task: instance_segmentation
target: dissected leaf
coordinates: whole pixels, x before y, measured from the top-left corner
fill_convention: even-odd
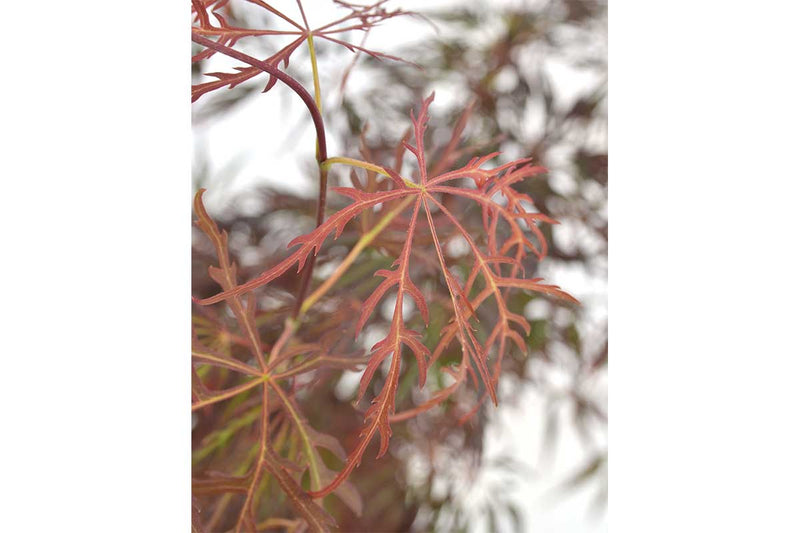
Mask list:
[[[372,50],[360,45],[355,45],[333,36],[356,31],[368,32],[372,27],[388,19],[414,13],[398,9],[389,12],[381,7],[387,0],[379,1],[371,5],[359,5],[342,2],[335,2],[350,11],[347,15],[312,30],[306,22],[302,2],[297,3],[305,24],[300,24],[284,13],[267,3],[260,0],[245,0],[250,3],[258,6],[289,24],[290,28],[283,30],[242,28],[230,25],[223,14],[217,11],[221,4],[213,7],[211,13],[218,24],[214,25],[208,13],[208,6],[199,0],[192,0],[192,10],[196,15],[192,33],[210,39],[216,38],[216,43],[232,48],[240,39],[258,37],[287,36],[297,36],[294,40],[263,61],[277,68],[282,64],[285,69],[288,65],[291,55],[311,37],[317,40],[325,40],[344,47],[354,53],[364,53],[376,59],[386,59],[408,63],[404,59]],[[192,86],[192,102],[208,93],[225,87],[232,88],[262,73],[261,69],[252,67],[246,68],[238,67],[235,73],[214,72],[205,74],[218,80]],[[203,60],[213,56],[216,52],[210,49],[205,49],[191,58],[193,62]],[[273,76],[269,76],[264,92],[270,90],[278,80]]]
[[[226,301],[242,332],[233,348],[249,347],[258,368],[196,340],[192,348],[195,362],[244,375],[244,381],[221,390],[210,390],[193,370],[193,410],[232,398],[264,384],[260,410],[261,452],[251,476],[198,480],[199,492],[243,492],[247,494],[236,528],[255,528],[259,488],[273,478],[313,531],[328,531],[334,521],[314,500],[334,492],[358,515],[362,509],[361,498],[348,479],[377,435],[379,458],[388,452],[392,431],[391,423],[404,420],[443,403],[471,377],[480,399],[461,421],[474,414],[487,398],[498,404],[496,389],[505,352],[510,343],[524,353],[531,325],[508,301],[510,290],[524,290],[577,304],[577,300],[557,286],[524,275],[529,255],[540,261],[548,251],[540,225],[558,223],[550,217],[529,210],[533,199],[513,187],[546,171],[525,157],[486,168],[500,153],[471,158],[463,167],[444,170],[459,159],[458,144],[471,109],[464,111],[436,165],[429,169],[424,139],[434,94],[425,99],[417,115],[412,110],[410,135],[403,137],[391,167],[360,162],[368,171],[366,183],[351,174],[352,187],[337,187],[330,190],[351,200],[312,231],[289,242],[290,254],[246,283],[238,284],[236,265],[229,259],[227,232],[221,231],[204,210],[201,189],[194,200],[198,225],[214,244],[220,266],[209,266],[209,276],[221,286],[221,293],[194,302],[204,306]],[[266,357],[256,322],[256,301],[253,292],[296,268],[297,273],[321,252],[328,237],[339,238],[350,222],[358,217],[362,234],[372,239],[386,227],[391,236],[382,237],[380,250],[392,258],[391,266],[373,272],[381,280],[364,301],[350,326],[356,338],[373,319],[385,298],[394,299],[387,331],[364,358],[331,355],[330,340],[296,341],[290,338],[299,322],[288,321]],[[380,385],[366,412],[359,438],[348,456],[337,440],[312,428],[298,406],[295,394],[315,378],[295,383],[320,368],[355,368],[365,362],[357,402]],[[283,64],[311,32],[260,0],[250,1],[293,25],[297,29],[273,33],[230,26],[211,4],[198,0],[192,1],[197,17],[196,34],[214,35],[228,47],[242,37],[295,33],[299,38],[267,61]],[[404,356],[413,355],[418,369],[420,389],[425,386],[427,373],[456,340],[462,356],[457,365],[443,368],[455,381],[409,410],[395,414]],[[313,35],[377,57],[381,55],[329,36],[345,30],[336,24],[358,20],[363,30],[386,17],[378,2],[369,7],[342,3],[351,14],[313,31]],[[424,343],[421,329],[430,323],[430,286],[413,281],[424,271],[438,270],[439,284],[447,291],[436,305],[451,317],[435,326],[440,335],[433,351]],[[218,80],[193,87],[194,98],[223,86],[234,87],[261,71],[242,67],[235,73],[213,73]],[[455,264],[444,248],[456,239],[466,243],[467,264]],[[320,448],[325,448],[345,462],[338,474],[330,470],[321,459]],[[482,216],[477,228],[465,223],[458,209],[477,209]],[[402,171],[403,149],[414,156],[416,169],[409,174]],[[268,388],[279,398],[277,415],[268,409]],[[412,322],[403,313],[412,302],[422,320]],[[311,492],[303,492],[297,478],[308,471]],[[273,444],[269,435],[274,424],[280,429]],[[386,375],[375,378],[384,363],[388,365]],[[220,25],[213,27],[208,8]],[[369,160],[369,151],[362,146],[362,152]]]
[[[529,226],[536,220],[550,222],[549,217],[525,211],[521,203],[523,199],[509,187],[512,183],[541,173],[541,169],[532,165],[525,159],[510,162],[489,170],[479,168],[497,154],[471,160],[465,167],[432,178],[427,175],[424,135],[433,94],[423,102],[419,116],[412,115],[415,147],[404,141],[404,147],[416,157],[420,179],[415,187],[395,172],[383,169],[395,187],[387,192],[393,199],[408,196],[416,197],[402,251],[394,263],[396,270],[380,270],[375,274],[385,278],[365,302],[356,327],[356,334],[361,330],[389,289],[397,288],[391,326],[386,336],[374,345],[359,387],[358,400],[362,398],[377,369],[390,356],[390,368],[382,389],[367,411],[360,442],[351,453],[344,468],[326,489],[311,491],[314,496],[325,495],[342,483],[359,463],[376,432],[380,437],[379,457],[387,452],[400,372],[400,356],[405,345],[416,357],[420,371],[420,386],[424,385],[430,351],[419,340],[420,334],[406,327],[403,318],[403,301],[406,293],[413,299],[427,324],[428,310],[423,295],[411,279],[411,251],[421,207],[423,207],[439,264],[452,303],[453,321],[445,330],[440,346],[446,346],[455,336],[461,345],[463,357],[459,377],[463,380],[464,370],[472,374],[477,371],[489,397],[497,404],[495,385],[499,376],[499,361],[495,374],[491,376],[487,363],[491,348],[497,344],[500,360],[508,338],[524,352],[524,339],[511,327],[514,323],[528,335],[531,327],[523,317],[508,310],[502,288],[515,288],[539,292],[577,303],[573,297],[556,286],[540,284],[541,279],[518,278],[520,258],[529,250],[539,252],[527,239],[519,241],[514,257],[502,255],[512,247],[506,245],[499,250],[489,245],[488,253],[482,250],[471,234],[436,196],[452,195],[476,201],[492,218],[505,221],[512,231],[520,230],[518,221]],[[465,286],[449,269],[442,248],[441,237],[432,213],[434,207],[444,216],[467,243],[474,260],[473,269]],[[320,229],[294,241],[318,247],[321,237],[336,228],[340,234],[344,224],[354,216],[353,207],[365,202],[370,194],[354,189],[338,189],[356,202],[334,215]],[[477,320],[476,311],[486,300],[493,300],[500,316],[486,344],[479,343],[470,320]],[[481,277],[486,287],[473,301],[466,297],[477,277]],[[463,178],[472,178],[477,188],[473,189],[441,184]],[[494,201],[496,193],[504,194],[509,201],[503,204]],[[499,267],[505,263],[513,266],[508,275],[503,275]],[[444,400],[447,395],[437,395],[435,403],[427,402],[426,409]],[[493,232],[498,228],[496,220],[489,226]],[[442,352],[438,346],[432,360]],[[205,302],[218,301],[222,294]],[[448,395],[456,388],[448,387]]]

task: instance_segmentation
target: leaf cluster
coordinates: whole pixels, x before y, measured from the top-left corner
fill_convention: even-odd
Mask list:
[[[377,436],[377,458],[387,454],[395,426],[433,409],[459,410],[458,423],[468,420],[487,399],[498,404],[497,388],[507,352],[528,353],[532,326],[512,299],[520,293],[578,304],[567,292],[526,273],[549,253],[545,226],[558,223],[554,218],[531,209],[536,202],[521,185],[541,179],[546,170],[526,157],[492,165],[499,152],[470,157],[461,166],[455,164],[468,152],[459,142],[474,107],[464,109],[444,146],[432,158],[425,143],[433,94],[423,100],[388,162],[371,156],[361,135],[363,160],[333,156],[320,160],[320,176],[336,165],[351,166],[350,186],[334,187],[330,214],[323,208],[317,228],[290,241],[288,254],[242,283],[238,265],[231,260],[228,234],[205,212],[202,189],[195,196],[196,225],[213,248],[214,264],[208,265],[208,277],[218,286],[217,293],[194,298],[192,408],[197,415],[198,441],[194,446],[195,477],[193,493],[198,503],[197,529],[259,530],[280,527],[326,531],[336,527],[326,495],[332,494],[354,514],[363,513],[364,503],[350,480]],[[405,12],[385,12],[381,2],[364,7],[341,3],[350,13],[336,22],[310,31],[299,1],[302,25],[263,2],[252,2],[295,28],[290,30],[250,30],[229,24],[223,12],[229,2],[193,0],[194,34],[213,37],[225,51],[242,38],[282,34],[296,36],[296,41],[262,61],[285,68],[293,52],[306,42],[313,58],[313,38],[344,44],[330,35],[337,31],[368,30],[378,22]],[[362,372],[355,403],[370,400],[356,434],[312,427],[304,413],[304,400],[329,387],[345,371]],[[193,99],[225,86],[232,87],[264,71],[255,67],[252,76],[238,80],[244,69],[193,88]],[[306,296],[301,278],[320,257],[328,268],[311,283],[312,293]],[[454,405],[464,388],[478,393],[471,407]],[[413,378],[420,393],[414,398],[407,394]],[[330,411],[350,409],[331,398]],[[212,55],[208,48],[192,58],[197,62]],[[351,44],[351,50],[392,58]],[[279,501],[290,505],[293,515],[285,516]],[[266,89],[277,83],[272,75]]]

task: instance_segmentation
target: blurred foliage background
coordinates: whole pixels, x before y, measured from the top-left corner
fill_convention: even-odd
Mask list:
[[[457,161],[442,161],[441,165],[462,165],[472,156],[501,150],[500,162],[529,156],[550,170],[542,177],[526,181],[518,188],[533,197],[535,209],[560,221],[560,226],[542,226],[550,247],[546,260],[525,265],[528,277],[542,277],[577,296],[584,304],[578,308],[522,292],[513,295],[509,308],[532,321],[527,355],[513,348],[505,358],[499,411],[507,410],[532,390],[541,399],[539,411],[517,410],[510,424],[542,427],[525,456],[486,454],[486,444],[504,425],[489,402],[464,423],[458,419],[475,405],[480,392],[465,390],[445,407],[394,425],[390,452],[378,462],[370,450],[351,479],[367,503],[360,518],[334,498],[328,508],[344,531],[536,531],[532,497],[512,488],[530,481],[557,456],[564,431],[577,433],[582,446],[570,473],[551,487],[556,499],[569,497],[570,489],[590,490],[595,511],[604,512],[607,484],[607,317],[606,294],[608,234],[607,199],[607,7],[603,1],[557,0],[545,2],[461,3],[421,10],[415,26],[425,38],[385,51],[417,63],[422,68],[362,56],[350,72],[353,56],[344,50],[319,45],[321,71],[344,86],[331,88],[324,110],[328,135],[336,148],[329,153],[390,163],[398,142],[409,125],[408,112],[436,89],[428,131],[429,145],[442,151],[464,109],[471,109]],[[308,145],[296,147],[304,152],[300,175],[251,175],[256,186],[221,196],[210,212],[230,237],[231,256],[240,267],[240,282],[283,259],[288,241],[314,227],[316,173]],[[340,284],[336,301],[323,301],[300,332],[306,342],[319,342],[318,333],[338,320],[347,340],[329,340],[344,353],[366,347],[385,325],[374,319],[357,345],[349,332],[359,303],[377,283],[370,272],[389,266],[389,256],[380,251],[396,249],[403,228],[391,228],[382,234],[376,250],[364,254]],[[313,428],[336,436],[348,450],[362,423],[363,413],[351,406],[358,380],[356,372],[328,370],[296,386],[296,397]],[[224,437],[211,430],[221,422],[240,421],[233,431],[245,432],[252,401],[244,397],[236,406],[194,416],[192,437],[194,472],[222,470],[233,460],[212,444]],[[195,129],[209,128],[224,114],[244,110],[254,98],[288,99],[277,93],[260,94],[264,82],[260,79],[204,96],[193,108]],[[288,273],[260,292],[260,334],[270,344],[279,335],[297,280]],[[220,167],[200,134],[195,145],[194,186],[220,190],[244,168],[233,160]],[[205,270],[216,259],[198,231],[193,238],[193,295],[206,296],[218,292]],[[328,242],[318,258],[316,280],[343,258],[360,233],[355,221],[337,242]],[[408,372],[398,391],[398,402],[410,408],[418,394],[415,372]],[[232,519],[227,511],[200,497],[208,506],[202,518],[224,530]],[[227,319],[211,309],[195,308],[194,325],[201,331]],[[234,1],[227,6],[229,21],[245,27],[256,25]],[[280,136],[294,138],[309,125],[282,117]],[[311,88],[310,71],[294,56],[287,71]],[[284,501],[262,498],[271,516],[292,516]],[[426,340],[430,346],[443,324],[433,304]],[[466,224],[480,227],[480,212],[455,208]],[[255,56],[269,55],[269,43],[241,45]],[[448,247],[448,262],[455,264],[467,256],[456,245]],[[330,185],[349,185],[349,174],[333,171]],[[459,360],[456,345],[440,359],[442,365]],[[203,82],[203,62],[194,64],[193,83]],[[438,282],[434,275],[422,269],[420,285]],[[217,349],[236,350],[230,339],[217,339]],[[277,128],[275,117],[261,117],[264,129]],[[330,210],[348,203],[329,193]],[[444,387],[440,371],[427,376]],[[288,180],[307,184],[286,188]],[[275,21],[257,20],[266,29]],[[401,1],[390,6],[406,8]]]

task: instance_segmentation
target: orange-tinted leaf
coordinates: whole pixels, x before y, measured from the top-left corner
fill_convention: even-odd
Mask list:
[[[500,278],[496,281],[498,286],[509,287],[513,287],[545,293],[580,305],[578,300],[555,285],[547,285],[538,283],[542,278],[526,280],[527,279]]]
[[[339,187],[332,190],[353,199],[354,202],[330,217],[322,224],[310,233],[296,238],[290,242],[289,247],[300,245],[298,249],[277,265],[248,282],[209,298],[197,301],[201,305],[209,305],[236,296],[267,284],[281,275],[294,265],[298,265],[297,272],[302,269],[309,255],[318,253],[324,241],[335,230],[334,238],[338,238],[348,222],[361,212],[377,204],[392,200],[398,199],[413,193],[415,189],[407,188],[401,190],[383,191],[372,193],[366,193],[356,189]]]

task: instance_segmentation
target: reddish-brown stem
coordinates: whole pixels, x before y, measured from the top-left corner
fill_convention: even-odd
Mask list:
[[[314,99],[299,82],[274,66],[231,48],[193,33],[192,40],[200,45],[210,48],[260,69],[283,82],[303,100],[310,113],[315,127],[317,139],[317,159],[319,164],[327,159],[327,149],[323,118]],[[308,260],[303,270],[296,298],[296,303],[292,313],[292,318],[296,318],[307,293],[313,271],[316,258],[315,253]],[[320,168],[320,175],[316,222],[317,227],[324,221],[325,216],[327,181],[327,170]]]
[[[201,45],[260,69],[281,81],[296,93],[302,99],[309,111],[315,126],[319,150],[318,161],[322,163],[327,157],[326,139],[323,120],[313,98],[298,81],[272,65],[224,45],[192,33],[192,40]]]
[[[296,319],[300,313],[302,307],[308,291],[315,264],[316,254],[312,254],[305,265],[303,269],[294,307],[292,311],[292,319]],[[319,186],[318,207],[316,223],[317,228],[321,225],[324,220],[324,213],[326,201],[327,177],[328,171],[320,166],[319,177]],[[321,163],[325,159],[320,159]]]

